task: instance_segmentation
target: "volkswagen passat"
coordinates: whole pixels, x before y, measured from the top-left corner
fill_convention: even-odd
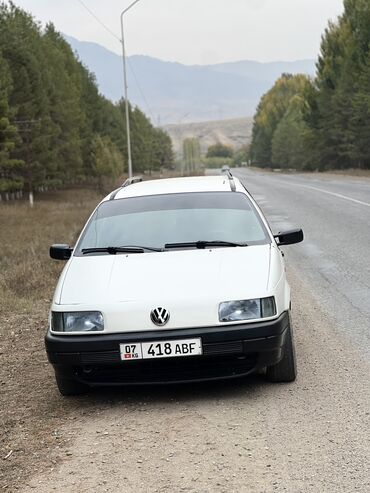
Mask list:
[[[58,387],[62,395],[75,395],[99,385],[162,384],[236,378],[258,371],[274,382],[292,382],[296,376],[296,364],[290,313],[290,290],[286,277],[281,246],[300,242],[304,238],[301,230],[288,231],[274,236],[256,203],[239,180],[229,174],[220,176],[173,179],[143,182],[133,179],[104,199],[90,217],[75,246],[53,245],[50,250],[51,258],[68,261],[57,285],[51,309],[49,329],[46,336],[46,348],[49,360],[54,367]]]

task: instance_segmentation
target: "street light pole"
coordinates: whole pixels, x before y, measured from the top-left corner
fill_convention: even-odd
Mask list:
[[[121,23],[121,34],[122,54],[123,64],[124,86],[125,107],[126,117],[127,143],[128,161],[128,172],[129,178],[132,178],[133,174],[132,158],[131,143],[130,122],[129,111],[128,88],[127,74],[126,55],[123,18],[125,14],[136,4],[141,0],[135,0],[130,6],[123,10],[120,17]]]

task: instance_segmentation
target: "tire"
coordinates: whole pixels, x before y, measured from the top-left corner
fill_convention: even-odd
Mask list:
[[[282,383],[295,382],[297,374],[296,358],[292,327],[291,325],[291,321],[289,321],[289,325],[287,329],[287,332],[283,348],[283,358],[276,364],[267,368],[266,375],[268,380],[272,382],[278,383]]]
[[[57,386],[59,391],[62,396],[76,396],[86,394],[90,388],[88,386],[74,380],[68,379],[58,375],[56,375],[56,380]]]

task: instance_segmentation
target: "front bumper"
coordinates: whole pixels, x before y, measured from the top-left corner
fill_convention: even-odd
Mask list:
[[[49,361],[54,367],[56,373],[66,378],[71,378],[92,386],[102,385],[161,384],[216,380],[243,377],[259,369],[276,364],[282,358],[285,337],[289,323],[289,312],[284,312],[277,320],[259,323],[172,330],[162,330],[134,333],[76,336],[56,335],[48,332],[45,338],[46,349]],[[203,356],[121,362],[119,344],[134,342],[192,339],[201,337],[203,348]]]

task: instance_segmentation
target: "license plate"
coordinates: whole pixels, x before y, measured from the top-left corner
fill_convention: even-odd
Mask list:
[[[120,344],[121,361],[129,361],[146,359],[163,358],[186,357],[201,355],[203,354],[202,347],[202,343],[201,339],[188,339],[184,340],[158,341],[150,342],[136,343]]]

